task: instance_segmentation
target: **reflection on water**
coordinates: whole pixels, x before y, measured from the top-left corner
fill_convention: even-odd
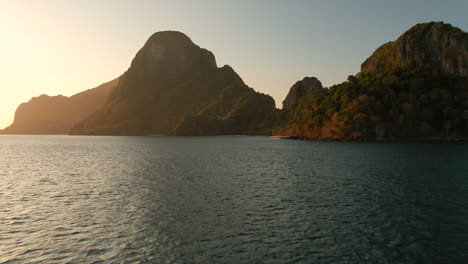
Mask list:
[[[291,141],[260,137],[210,137],[196,138],[128,137],[6,136],[0,136],[0,263],[156,263],[465,263],[468,259],[468,144],[458,143],[351,143]]]

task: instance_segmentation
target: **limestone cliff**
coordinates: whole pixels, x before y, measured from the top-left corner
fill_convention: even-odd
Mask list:
[[[302,80],[297,82],[291,87],[287,96],[283,102],[283,109],[288,109],[292,107],[299,102],[300,99],[313,91],[324,91],[324,89],[321,83],[317,78],[313,77],[306,77]]]
[[[468,76],[468,34],[460,29],[441,22],[433,22],[415,25],[396,40],[383,45],[376,50],[362,65],[361,72],[366,73],[390,71],[398,69],[412,69],[431,68],[445,74],[449,74],[463,76]]]
[[[75,126],[71,134],[108,135],[147,135],[154,134],[177,135],[210,135],[233,134],[271,134],[272,116],[275,111],[274,102],[271,97],[256,92],[247,86],[231,67],[227,66],[218,68],[214,56],[211,52],[196,45],[183,33],[172,31],[156,32],[146,43],[133,60],[129,69],[122,76],[118,86],[112,93],[108,102],[103,108]]]
[[[310,92],[295,102],[291,108],[288,103],[275,124],[274,134],[288,136],[333,140],[445,140],[468,139],[468,34],[453,26],[439,22],[433,22],[415,25],[396,40],[379,47],[362,65],[361,72],[354,76],[349,76],[347,81],[333,86],[320,93]]]

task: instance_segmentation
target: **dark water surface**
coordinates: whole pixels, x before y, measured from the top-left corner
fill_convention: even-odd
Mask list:
[[[468,143],[351,143],[291,141],[262,137],[213,137],[189,138],[144,137],[0,136],[0,263],[468,263]]]

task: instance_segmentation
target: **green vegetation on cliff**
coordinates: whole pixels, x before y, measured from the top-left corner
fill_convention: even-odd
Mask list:
[[[447,24],[433,22],[417,25],[404,34],[397,41],[386,44],[378,49],[362,66],[362,72],[355,76],[349,76],[347,81],[322,91],[315,91],[306,95],[293,107],[283,111],[274,129],[274,135],[299,136],[321,139],[342,140],[385,140],[408,139],[468,139],[468,41],[467,34]]]
[[[312,93],[302,99],[295,108],[283,112],[274,133],[281,135],[301,136],[324,139],[364,140],[385,139],[420,139],[441,138],[451,139],[468,137],[468,79],[464,77],[458,77],[436,74],[429,72],[400,72],[388,73],[384,75],[374,74],[362,74],[358,77],[350,76],[346,82],[332,87],[326,91]]]

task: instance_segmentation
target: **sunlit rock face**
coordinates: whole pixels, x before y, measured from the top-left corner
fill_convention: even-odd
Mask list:
[[[458,28],[452,26],[441,22],[430,22],[432,23],[419,24],[413,27],[396,40],[383,45],[374,52],[362,65],[361,71],[365,73],[391,71],[397,69],[431,68],[446,74],[462,76],[468,76],[468,33],[464,32]]]
[[[313,91],[320,91],[324,90],[324,89],[321,83],[317,78],[313,77],[306,77],[302,80],[297,82],[291,87],[287,96],[283,102],[283,109],[288,109],[298,103],[301,98]]]
[[[294,85],[284,103],[284,109],[280,114],[273,130],[276,135],[326,140],[468,140],[468,34],[453,26],[439,22],[431,22],[416,25],[404,33],[395,41],[382,45],[363,63],[361,72],[354,76],[349,76],[347,81],[333,86],[320,93],[304,89],[303,81]]]
[[[196,45],[184,33],[172,31],[165,31],[153,34],[133,60],[130,67],[122,77],[118,86],[111,95],[109,100],[105,107],[74,127],[72,134],[109,134],[138,135],[158,134],[173,135],[207,135],[230,134],[271,134],[272,120],[275,111],[274,100],[270,97],[256,92],[247,86],[231,67],[227,66],[218,68],[214,56],[211,52]],[[210,120],[208,126],[206,120]]]
[[[16,110],[14,121],[11,125],[0,132],[4,134],[68,134],[73,125],[84,119],[103,106],[109,95],[112,89],[116,87],[118,83],[118,79],[109,82],[92,89],[82,92],[70,97],[62,96],[53,96],[43,95],[32,98],[29,102],[21,104]]]

